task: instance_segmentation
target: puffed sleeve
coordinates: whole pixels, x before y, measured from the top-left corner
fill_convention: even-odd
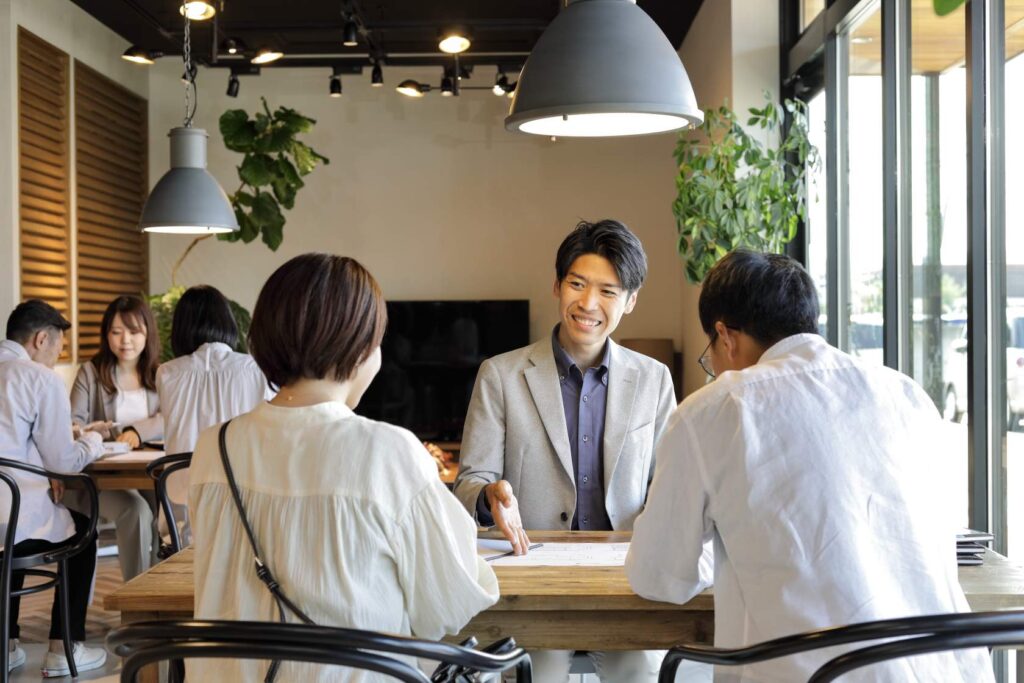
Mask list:
[[[446,634],[456,634],[474,615],[497,602],[499,591],[496,577],[490,566],[478,555],[476,547],[476,525],[460,503],[436,477],[436,473],[429,473],[433,480],[419,491],[397,521],[392,543],[413,634],[422,638],[437,639]],[[424,467],[434,466],[424,457]]]

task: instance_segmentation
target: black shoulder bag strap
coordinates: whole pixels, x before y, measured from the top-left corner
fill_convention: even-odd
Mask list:
[[[303,622],[310,625],[316,624],[284,594],[269,568],[262,559],[254,533],[247,518],[229,460],[226,443],[226,433],[230,420],[223,424],[219,431],[219,447],[222,464],[233,499],[254,555],[256,575],[267,587],[273,596],[277,604],[279,612],[279,620],[283,623],[287,622],[285,607]],[[280,660],[274,660],[271,665],[264,680],[267,683],[271,683],[275,677],[280,664]]]

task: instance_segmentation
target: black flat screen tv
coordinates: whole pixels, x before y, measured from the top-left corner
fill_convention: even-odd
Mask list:
[[[483,300],[479,301],[391,301],[387,302],[388,324],[382,344],[382,368],[362,398],[356,412],[364,416],[404,427],[412,431],[423,441],[460,441],[466,414],[478,370],[482,362],[489,357],[527,345],[529,341],[529,302],[525,300]]]

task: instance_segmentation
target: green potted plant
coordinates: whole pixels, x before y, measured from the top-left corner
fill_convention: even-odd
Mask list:
[[[265,99],[261,98],[263,110],[250,117],[246,110],[236,109],[223,112],[218,123],[226,148],[244,155],[237,170],[241,185],[229,198],[240,227],[238,232],[217,235],[220,240],[250,242],[258,237],[275,252],[283,240],[283,228],[286,222],[284,210],[293,209],[298,191],[305,185],[303,179],[321,163],[326,164],[330,161],[297,137],[312,130],[316,121],[289,108],[281,107],[272,112]],[[166,292],[146,297],[159,327],[163,348],[162,361],[172,358],[169,341],[174,308],[185,288],[177,284],[177,273],[185,259],[197,245],[213,235],[203,235],[193,239],[176,262],[171,271],[172,286]],[[245,351],[245,337],[249,327],[250,316],[248,311],[236,302],[230,301],[240,333],[239,350]]]
[[[780,107],[766,91],[766,105],[761,108],[750,108],[747,126],[761,130],[770,138],[778,138],[785,108],[791,123],[777,142],[767,143],[742,127],[733,111],[725,106],[705,112],[705,122],[697,131],[680,135],[675,151],[679,172],[676,179],[677,197],[672,206],[677,224],[677,247],[683,261],[687,280],[698,284],[718,259],[731,250],[740,247],[777,252],[795,236],[799,222],[806,219],[808,174],[820,164],[818,150],[810,143],[806,104],[788,99]]]

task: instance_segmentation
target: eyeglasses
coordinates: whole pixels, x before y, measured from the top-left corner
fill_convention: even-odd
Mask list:
[[[711,337],[708,345],[697,360],[698,364],[710,378],[714,379],[716,376],[711,363],[710,351],[713,344],[717,337],[717,333]]]

